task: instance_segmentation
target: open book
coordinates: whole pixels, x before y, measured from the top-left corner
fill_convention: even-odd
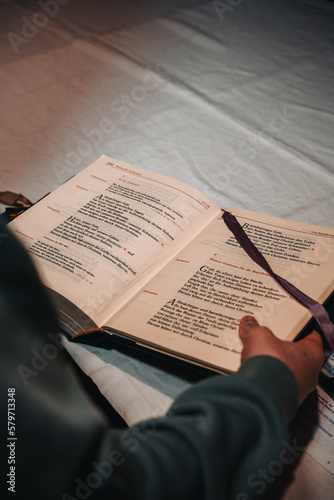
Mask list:
[[[63,329],[72,335],[96,328],[133,340],[139,344],[217,371],[235,372],[239,367],[241,347],[237,331],[240,318],[245,315],[253,315],[282,339],[293,340],[312,317],[310,313],[293,299],[242,250],[221,218],[221,209],[211,200],[194,188],[173,179],[103,156],[8,225],[20,239],[35,262],[42,280],[52,293]],[[232,208],[228,209],[236,216],[248,235],[267,259],[273,269],[316,300],[323,303],[334,290],[334,230],[302,224]]]

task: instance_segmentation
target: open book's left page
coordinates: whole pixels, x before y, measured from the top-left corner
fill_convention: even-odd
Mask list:
[[[103,156],[38,203],[10,224],[10,228],[21,240],[35,262],[45,285],[49,287],[58,299],[57,306],[64,309],[59,313],[65,329],[71,333],[78,333],[90,326],[101,326],[136,292],[219,213],[219,208],[196,189],[169,178]],[[91,319],[91,324],[86,321],[87,317]]]

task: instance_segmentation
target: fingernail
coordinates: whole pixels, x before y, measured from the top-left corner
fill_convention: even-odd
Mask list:
[[[244,338],[248,337],[254,327],[259,325],[259,324],[255,318],[250,316],[246,316],[248,317],[244,317],[241,321],[241,336]]]

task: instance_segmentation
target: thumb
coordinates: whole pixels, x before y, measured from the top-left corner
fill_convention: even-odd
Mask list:
[[[259,326],[259,324],[255,318],[251,316],[245,316],[240,320],[239,327],[239,337],[243,344],[245,343],[246,339],[250,336],[252,332],[255,327]]]
[[[271,331],[267,328],[259,325],[259,324],[255,318],[251,316],[244,316],[239,323],[239,337],[243,344],[241,360],[243,362],[250,357],[258,355],[276,355],[275,348],[276,339]]]

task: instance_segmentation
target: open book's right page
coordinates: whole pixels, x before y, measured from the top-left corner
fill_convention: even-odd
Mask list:
[[[265,271],[252,261],[236,241],[222,219],[218,217],[168,265],[115,317],[106,324],[111,329],[126,333],[130,338],[139,339],[143,343],[202,364],[221,370],[234,371],[239,368],[241,347],[237,331],[240,318],[245,315],[254,315],[260,323],[270,327],[279,338],[290,340],[294,338],[307,323],[312,315],[285,292]],[[252,241],[264,255],[275,272],[288,280],[314,299],[323,302],[334,289],[334,230],[296,223],[240,209],[229,209],[237,218]]]

